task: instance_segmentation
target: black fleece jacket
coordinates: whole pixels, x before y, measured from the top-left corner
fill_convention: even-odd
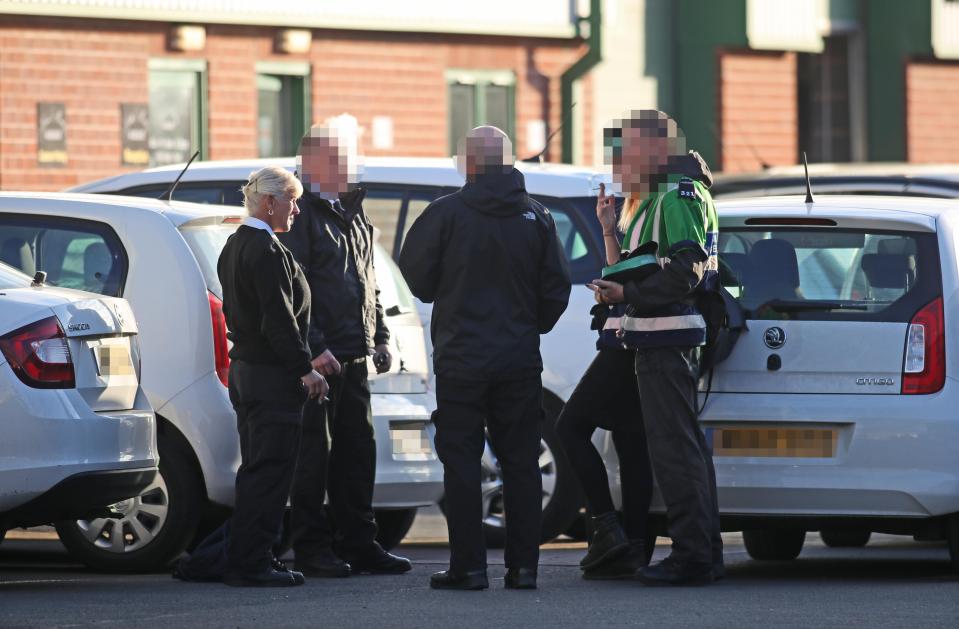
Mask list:
[[[278,365],[284,367],[291,377],[300,378],[312,370],[310,353],[307,342],[310,313],[310,290],[303,273],[288,250],[272,235],[264,230],[242,225],[228,240],[219,257],[217,271],[223,291],[223,310],[233,347],[229,353],[231,359],[260,364]]]
[[[513,168],[509,172],[480,175],[454,193],[435,200],[413,224],[404,242],[399,265],[413,293],[424,302],[434,302],[431,331],[434,347],[434,366],[436,374],[454,379],[487,381],[536,376],[543,370],[539,347],[539,335],[550,331],[567,307],[571,287],[568,266],[557,236],[555,224],[547,209],[528,196],[522,174]]]

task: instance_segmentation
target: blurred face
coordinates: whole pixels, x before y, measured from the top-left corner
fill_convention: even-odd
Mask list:
[[[614,182],[627,196],[644,197],[653,192],[658,184],[668,172],[670,159],[685,154],[685,139],[679,134],[675,123],[667,124],[665,130],[629,126],[629,121],[616,121],[613,126],[604,130],[604,150],[606,162],[611,166]]]
[[[347,140],[339,138],[331,130],[321,127],[314,127],[303,140],[297,160],[297,170],[305,189],[324,198],[332,200],[349,191],[358,180],[359,175],[357,161],[354,151],[350,150]]]
[[[267,196],[264,201],[269,210],[273,211],[272,215],[267,214],[268,222],[274,232],[286,232],[291,229],[295,218],[300,212],[297,203],[297,199],[292,196],[292,194],[287,194],[279,197]]]
[[[513,166],[515,159],[512,149],[512,145],[507,135],[497,128],[490,126],[483,126],[472,129],[466,137],[458,143],[457,154],[454,158],[459,172],[465,176],[468,181],[474,181],[477,175],[508,172]]]

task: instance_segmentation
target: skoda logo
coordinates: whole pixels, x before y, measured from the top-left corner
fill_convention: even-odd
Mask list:
[[[778,349],[782,347],[786,341],[784,329],[777,327],[767,328],[764,334],[764,344],[771,349]]]

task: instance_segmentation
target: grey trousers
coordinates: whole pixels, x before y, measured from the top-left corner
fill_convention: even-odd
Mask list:
[[[672,554],[676,559],[698,563],[715,563],[722,560],[722,542],[720,531],[715,476],[711,448],[698,424],[697,409],[697,388],[700,348],[661,347],[636,350],[635,367],[652,468],[667,510],[668,533],[672,540]]]

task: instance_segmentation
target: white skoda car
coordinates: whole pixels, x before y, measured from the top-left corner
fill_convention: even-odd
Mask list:
[[[139,384],[140,362],[136,322],[127,301],[63,288],[56,288],[0,262],[0,478],[0,541],[9,528],[46,524],[54,520],[107,514],[107,506],[142,495],[149,498],[157,476],[156,424],[154,414]],[[61,275],[76,280],[81,270],[79,256],[62,240],[50,239],[48,256],[61,260]],[[26,253],[11,242],[18,232],[1,230],[5,258]],[[102,541],[109,544],[122,540],[127,530],[113,528],[103,532]],[[144,508],[144,521],[152,517],[149,505]]]
[[[49,283],[128,299],[140,326],[143,390],[156,412],[160,459],[158,479],[149,500],[125,501],[115,506],[113,517],[58,522],[57,529],[62,541],[76,557],[101,570],[136,571],[161,567],[181,553],[199,531],[222,520],[224,509],[232,507],[239,448],[234,415],[225,387],[229,366],[228,341],[215,265],[222,247],[245,215],[241,207],[222,207],[136,198],[58,193],[0,193],[0,260],[29,272],[46,271]],[[378,280],[393,339],[394,365],[390,373],[371,378],[372,402],[378,453],[374,506],[377,510],[381,544],[389,547],[399,542],[412,524],[417,507],[434,504],[442,495],[442,468],[432,448],[434,398],[428,390],[428,368],[422,326],[405,283],[389,257],[379,253],[376,263]],[[120,544],[115,536],[108,541],[102,532],[119,526],[128,531]]]

